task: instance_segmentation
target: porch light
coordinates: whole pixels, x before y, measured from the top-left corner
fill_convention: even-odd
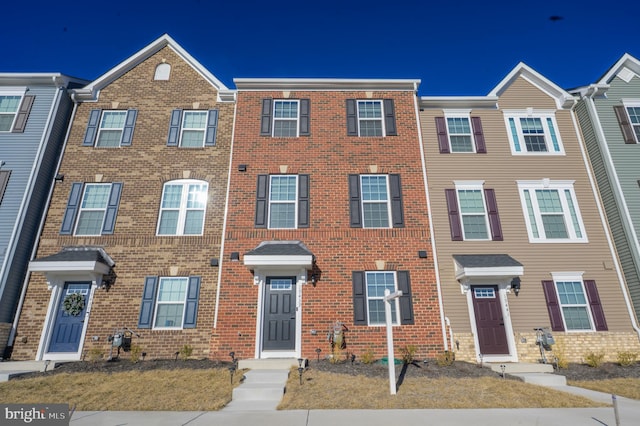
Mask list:
[[[315,287],[315,286],[317,282],[317,275],[314,273],[312,273],[311,276],[311,282],[314,287]]]
[[[521,281],[519,277],[515,277],[511,282],[511,287],[517,297],[519,294],[521,287]]]

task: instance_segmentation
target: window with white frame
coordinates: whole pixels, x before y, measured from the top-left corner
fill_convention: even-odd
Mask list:
[[[384,135],[384,126],[382,101],[378,100],[358,100],[357,105],[357,112],[359,136],[365,137],[370,136],[375,137]]]
[[[188,277],[160,277],[155,309],[154,322],[154,328],[182,328],[187,295]]]
[[[164,185],[159,216],[157,234],[160,235],[202,235],[203,231],[207,200],[208,185],[206,182],[193,180],[178,180],[168,182]]]
[[[518,187],[520,192],[524,215],[528,230],[530,242],[586,242],[587,238],[573,187],[573,181],[550,181],[546,179],[542,181],[518,181]]]
[[[363,228],[386,228],[390,227],[390,220],[389,192],[387,175],[360,175],[362,197],[361,197],[363,217]]]
[[[490,239],[489,230],[489,226],[486,207],[482,185],[456,185],[459,206],[464,240],[486,240]]]
[[[296,228],[297,223],[298,177],[297,175],[271,175],[269,187],[269,228]]]
[[[474,152],[474,146],[472,134],[472,130],[469,116],[451,116],[447,115],[446,119],[447,127],[447,132],[449,139],[451,153]]]
[[[5,95],[0,95],[0,132],[8,132],[12,130],[14,122],[16,117],[22,100],[22,96],[17,94],[16,95],[10,94]]]
[[[112,188],[112,184],[88,183],[85,186],[78,214],[77,225],[76,223],[75,235],[101,235]]]
[[[522,113],[506,112],[505,115],[513,154],[563,154],[563,149],[554,114],[552,113],[538,113],[528,112]]]
[[[635,136],[635,142],[640,141],[640,103],[635,103],[633,104],[625,104],[626,111],[629,117],[629,123],[632,128],[633,132]]]
[[[208,111],[193,111],[184,111],[182,121],[180,141],[180,147],[204,147],[205,137],[207,127],[207,123]]]
[[[392,293],[397,290],[396,279],[396,274],[392,271],[381,271],[377,272],[366,272],[365,276],[366,282],[367,311],[368,325],[384,325],[386,322],[385,314],[384,297],[385,289],[387,289]],[[399,299],[397,298],[391,302],[391,315],[393,324],[399,324]]]
[[[560,281],[556,280],[555,282],[558,299],[561,309],[563,319],[566,331],[575,330],[592,330],[593,328],[584,287],[582,280],[564,280]]]
[[[273,137],[298,137],[299,121],[299,100],[274,100],[273,123]]]
[[[120,144],[125,126],[127,111],[123,110],[121,111],[111,110],[103,110],[96,140],[96,147],[118,147]]]

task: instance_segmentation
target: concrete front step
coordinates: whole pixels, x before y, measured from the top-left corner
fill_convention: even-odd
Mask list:
[[[237,401],[252,401],[271,400],[275,399],[280,400],[284,394],[285,387],[286,386],[274,383],[243,383],[243,384],[233,389],[232,400]]]
[[[491,370],[496,372],[502,374],[502,366],[504,366],[504,373],[513,375],[521,373],[553,373],[554,370],[553,365],[549,364],[535,363],[486,363],[483,365],[491,369]]]
[[[566,386],[567,384],[565,376],[553,374],[545,373],[520,373],[516,374],[510,374],[510,375],[521,378],[525,383],[533,384],[543,386],[549,387],[562,386]]]
[[[251,370],[244,373],[245,381],[247,383],[279,383],[286,384],[289,376],[289,370]]]
[[[287,382],[291,366],[288,362],[285,368],[275,369],[256,369],[245,372],[243,382],[232,391],[232,401],[223,409],[227,411],[251,411],[276,410],[285,392]],[[258,364],[262,367],[278,365],[281,364],[272,362]]]
[[[238,369],[265,370],[271,370],[284,369],[288,370],[292,367],[298,367],[298,360],[295,358],[269,358],[265,359],[246,359],[238,361]]]
[[[53,370],[57,366],[63,363],[60,362],[34,361],[6,361],[4,362],[0,362],[0,382],[5,382],[15,377],[34,372]]]

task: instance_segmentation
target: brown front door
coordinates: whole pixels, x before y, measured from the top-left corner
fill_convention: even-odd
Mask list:
[[[473,305],[474,309],[480,352],[484,355],[509,354],[503,315],[497,286],[472,286]]]

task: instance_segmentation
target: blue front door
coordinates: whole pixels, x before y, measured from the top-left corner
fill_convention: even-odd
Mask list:
[[[78,351],[80,340],[82,334],[91,283],[65,283],[64,288],[57,307],[56,312],[53,329],[48,350],[48,352],[70,352],[74,353]],[[83,303],[78,303],[70,304],[68,297],[73,294],[77,294],[82,296]],[[65,307],[65,299],[68,299]]]

